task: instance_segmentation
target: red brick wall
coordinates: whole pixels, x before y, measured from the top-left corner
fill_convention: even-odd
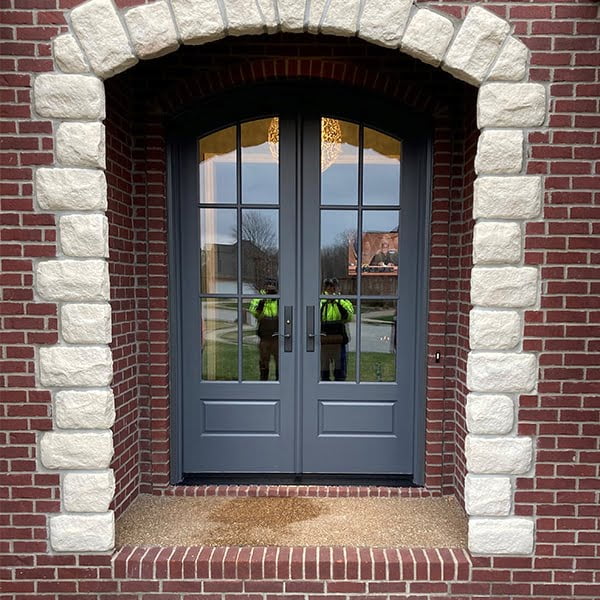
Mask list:
[[[520,398],[519,433],[537,436],[535,477],[518,479],[516,512],[537,517],[537,544],[534,557],[476,559],[471,583],[453,584],[438,582],[405,589],[413,594],[471,597],[552,598],[599,597],[598,511],[600,487],[598,419],[600,374],[594,361],[599,350],[598,263],[598,186],[599,108],[598,49],[599,32],[598,3],[591,0],[516,2],[491,0],[484,5],[509,21],[532,52],[530,77],[550,85],[550,129],[529,133],[528,171],[545,175],[544,221],[527,225],[527,262],[540,265],[543,278],[541,308],[527,313],[525,349],[540,352],[540,393]],[[55,598],[55,592],[79,592],[90,599],[99,590],[116,591],[107,558],[46,555],[46,514],[58,511],[58,475],[35,473],[36,433],[50,428],[50,393],[36,389],[33,374],[33,349],[56,340],[56,307],[33,299],[32,260],[54,254],[54,218],[34,213],[32,205],[32,167],[52,163],[51,122],[31,120],[30,89],[34,73],[52,69],[49,40],[65,28],[65,12],[76,3],[53,0],[9,0],[2,16],[2,116],[0,227],[2,250],[1,382],[3,390],[1,443],[9,446],[2,451],[2,493],[0,578],[5,596]],[[135,182],[134,206],[158,240],[154,250],[136,233],[133,256],[152,255],[157,284],[149,287],[138,269],[126,274],[141,295],[135,307],[144,314],[136,320],[138,353],[153,353],[152,358],[138,363],[136,388],[123,387],[123,407],[133,388],[140,394],[138,408],[141,422],[167,420],[164,361],[164,289],[165,285],[163,216],[151,228],[149,212],[139,206],[160,207],[162,193]],[[150,444],[147,432],[138,440],[131,436],[131,448],[141,447],[140,475],[147,491],[150,456],[161,451],[162,471],[154,466],[158,483],[164,483],[165,437]],[[462,18],[472,1],[419,2]],[[146,173],[148,164],[159,178],[161,157],[148,152],[145,167],[132,146],[133,173]],[[460,329],[453,333],[459,341],[468,304],[464,289],[450,300],[460,318]],[[459,448],[464,427],[458,418],[454,440],[454,423],[447,423],[446,448]],[[123,313],[115,323],[125,331],[131,324],[124,307],[129,288],[122,287]],[[142,301],[148,287],[160,306],[155,314]],[[154,141],[138,148],[161,148],[152,128],[144,133]],[[441,411],[439,391],[430,395],[429,407]],[[160,60],[137,66],[132,72],[156,69]],[[428,458],[434,458],[441,439],[431,441]],[[440,390],[440,368],[428,372]],[[130,482],[138,476],[134,468],[125,471]],[[127,499],[130,488],[125,483],[120,498]],[[443,197],[436,172],[436,196]],[[449,471],[443,479],[450,486],[454,482]],[[120,417],[124,439],[127,420]],[[128,381],[123,362],[121,382]],[[454,187],[461,190],[461,174]],[[442,207],[435,217],[443,221]],[[124,588],[117,597],[127,598]],[[462,414],[446,407],[446,413]],[[461,468],[457,450],[457,472]],[[152,363],[151,373],[143,368]]]

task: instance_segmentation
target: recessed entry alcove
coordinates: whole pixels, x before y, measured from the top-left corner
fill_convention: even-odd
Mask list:
[[[426,487],[428,495],[462,494],[464,462],[460,432],[465,430],[458,372],[464,370],[467,340],[460,324],[468,313],[472,163],[476,147],[475,90],[451,76],[404,55],[349,38],[280,35],[221,40],[206,46],[181,48],[177,53],[145,63],[107,81],[107,182],[114,355],[116,512],[118,516],[140,492],[169,494],[181,484],[340,484]],[[344,317],[334,307],[330,325],[324,323],[331,295],[347,303]],[[335,280],[336,289],[326,290],[325,281]]]

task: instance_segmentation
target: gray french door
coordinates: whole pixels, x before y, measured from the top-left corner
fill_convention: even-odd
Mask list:
[[[179,152],[177,240],[180,270],[177,298],[180,326],[178,365],[181,398],[182,468],[183,474],[318,474],[379,476],[412,475],[415,471],[415,410],[419,373],[422,254],[422,148],[413,140],[388,134],[365,123],[328,115],[295,113],[238,122],[185,142]]]

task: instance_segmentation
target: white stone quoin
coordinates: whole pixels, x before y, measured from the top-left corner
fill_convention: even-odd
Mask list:
[[[61,333],[65,341],[74,344],[106,344],[110,343],[112,339],[111,328],[111,308],[109,303],[96,303],[94,304],[64,304],[61,309]]]
[[[102,77],[107,77],[123,71],[135,64],[138,60],[132,50],[126,33],[114,6],[110,0],[88,0],[71,11],[71,20],[74,31],[95,73]]]
[[[434,10],[418,8],[412,0],[251,0],[164,0],[117,11],[112,0],[89,0],[71,10],[68,29],[52,41],[56,72],[39,74],[33,81],[34,117],[54,120],[57,169],[38,168],[34,189],[38,208],[59,213],[60,251],[58,260],[40,260],[35,271],[36,293],[44,300],[74,303],[61,307],[61,343],[76,344],[108,337],[105,315],[75,307],[102,306],[109,298],[108,267],[100,257],[107,256],[106,209],[106,182],[102,172],[104,157],[102,121],[106,112],[102,79],[127,69],[141,58],[151,58],[175,49],[178,43],[201,44],[229,35],[282,31],[301,32],[307,29],[348,36],[356,35],[377,45],[395,48],[432,65],[440,65],[458,77],[481,86],[478,98],[478,126],[484,130],[477,149],[474,209],[475,227],[472,291],[476,327],[471,341],[475,349],[468,358],[467,466],[471,471],[466,482],[467,508],[470,513],[469,547],[472,552],[487,554],[516,554],[532,552],[535,521],[511,516],[513,475],[531,473],[533,446],[532,439],[502,435],[514,431],[514,397],[506,395],[534,389],[537,379],[536,355],[518,352],[522,336],[515,340],[512,317],[504,316],[499,332],[494,332],[482,308],[505,309],[534,306],[538,296],[538,270],[532,267],[510,267],[522,261],[524,220],[538,218],[541,208],[542,178],[523,175],[526,140],[522,129],[543,126],[547,114],[545,86],[526,82],[528,51],[523,43],[507,34],[511,26],[487,10],[472,5],[456,36],[453,20]],[[114,515],[106,511],[113,493],[109,465],[112,453],[113,398],[109,386],[112,375],[111,351],[105,346],[61,346],[39,348],[37,369],[40,385],[66,388],[54,393],[54,421],[57,431],[40,434],[38,457],[45,468],[74,471],[63,474],[62,509],[76,513],[50,516],[50,543],[55,552],[106,552],[114,547]]]
[[[106,210],[107,204],[106,179],[104,173],[100,170],[65,168],[41,168],[36,171],[35,180],[38,204],[41,209],[54,211],[67,210]]]
[[[534,218],[538,216],[541,210],[542,192],[542,185],[541,178],[537,176],[518,176],[510,177],[488,176],[479,176],[474,183],[474,193],[473,214],[474,218],[489,218],[522,219]]]
[[[454,34],[454,26],[451,20],[435,12],[425,9],[418,9],[410,21],[403,37],[401,47],[404,52],[429,64],[436,66],[440,64]]]
[[[532,267],[483,267],[477,266],[472,269],[472,277],[471,300],[473,304],[482,306],[515,308],[532,306],[536,302],[538,291],[538,270]]]
[[[487,394],[471,393],[467,395],[466,414],[466,421],[468,431],[473,434],[494,435],[500,435],[509,433],[512,429],[514,424],[514,402],[510,396],[499,394]]]
[[[57,552],[103,552],[112,550],[115,542],[114,513],[110,512],[88,515],[59,515],[50,517],[50,543],[53,550]]]
[[[536,127],[543,124],[546,114],[546,92],[543,85],[535,83],[486,83],[480,89],[478,99],[478,124],[479,128],[508,127],[518,128],[523,127]]]
[[[109,253],[108,242],[108,221],[106,216],[102,214],[75,214],[62,216],[59,222],[60,244],[63,254],[68,256],[87,257],[108,257]]]
[[[519,392],[525,393],[533,390],[537,374],[537,363],[536,356],[530,353],[470,351],[467,361],[467,385],[470,390],[476,392],[498,392],[502,393]]]
[[[500,477],[472,475],[468,474],[466,478],[465,483],[465,507],[467,514],[477,516],[504,516],[509,515],[512,507],[512,487],[510,477]]]
[[[95,472],[75,472],[67,473],[63,479],[63,503],[66,510],[72,512],[93,512],[100,513],[108,511],[110,503],[114,495],[115,489],[115,481],[112,469]]]
[[[479,309],[473,309],[470,314],[469,329],[471,349],[497,350],[512,349],[520,342],[521,336],[521,318],[519,313],[515,311],[503,311]]]
[[[46,387],[101,387],[109,385],[112,380],[112,358],[110,349],[105,346],[79,346],[75,347],[63,346],[40,347],[39,354],[39,371],[40,383]]]
[[[532,439],[528,437],[484,437],[470,434],[466,436],[465,451],[467,468],[470,473],[489,474],[524,474],[531,468],[533,456]]]
[[[105,103],[104,88],[101,80],[93,76],[70,74],[59,74],[45,73],[35,77],[33,91],[33,99],[36,112],[42,117],[77,120],[101,120],[105,118]]]
[[[501,45],[507,37],[510,28],[507,22],[490,12],[475,5],[469,12],[449,50],[444,60],[443,68],[459,78],[471,83],[477,84],[481,83],[497,56]]]
[[[468,544],[471,552],[477,554],[503,554],[507,555],[516,554],[529,554],[533,551],[534,537],[534,519],[516,517],[508,518],[469,518]]]
[[[109,283],[108,264],[103,260],[89,259],[91,260],[54,260],[42,261],[37,265],[36,276],[36,290],[40,296],[46,300],[55,301],[101,301],[109,299]]]
[[[403,32],[411,10],[412,0],[393,0],[383,3],[378,0],[366,0],[360,19],[358,34],[361,38],[378,45],[393,48],[397,48],[400,44]]]
[[[61,165],[67,167],[97,168],[104,169],[106,165],[105,154],[105,134],[104,125],[99,122],[67,122],[61,124],[58,128],[56,136],[56,150],[57,158]]]
[[[108,469],[113,453],[112,431],[108,431],[78,432],[47,432],[42,434],[40,444],[40,460],[44,467],[48,469]]]
[[[55,422],[58,428],[65,429],[109,429],[114,423],[115,417],[114,396],[111,389],[91,389],[89,390],[62,390],[55,394],[54,410]]]
[[[475,169],[478,174],[498,174],[519,173],[523,167],[524,149],[524,134],[522,130],[516,129],[499,129],[497,130],[484,130],[481,134],[478,141],[478,148],[475,163]]]
[[[139,58],[148,59],[162,56],[177,49],[179,44],[172,16],[167,2],[162,1],[135,7],[125,13],[125,20],[134,49]]]
[[[486,264],[508,264],[521,262],[522,253],[523,237],[520,224],[516,222],[500,221],[483,221],[475,224],[473,235],[473,263],[477,265]]]

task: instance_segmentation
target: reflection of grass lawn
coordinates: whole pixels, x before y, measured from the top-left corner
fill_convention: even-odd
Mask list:
[[[238,377],[237,365],[238,345],[218,342],[207,342],[204,346],[202,371],[204,380],[236,381]],[[395,380],[395,355],[386,353],[364,352],[361,355],[361,381],[368,382],[389,382]],[[258,359],[259,360],[258,346],[244,344],[242,348],[242,358],[243,362],[242,377],[243,381],[259,381]],[[348,355],[348,380],[354,380],[356,368],[356,355],[351,351]],[[271,361],[270,380],[274,380],[274,365]],[[210,360],[213,356],[217,360]]]

